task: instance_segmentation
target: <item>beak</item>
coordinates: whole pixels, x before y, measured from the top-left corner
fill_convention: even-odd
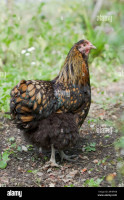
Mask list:
[[[92,44],[91,42],[89,46],[91,50],[92,49],[96,49],[97,48],[93,45]]]

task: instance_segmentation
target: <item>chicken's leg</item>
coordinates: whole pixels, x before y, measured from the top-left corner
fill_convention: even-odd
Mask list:
[[[62,162],[64,158],[65,160],[73,162],[74,160],[70,158],[73,158],[77,156],[78,155],[73,155],[69,156],[67,155],[61,150],[62,151],[58,151],[60,152],[61,162]]]
[[[58,167],[60,166],[56,163],[55,154],[55,149],[53,143],[51,146],[51,157],[49,162],[51,165],[52,166]]]

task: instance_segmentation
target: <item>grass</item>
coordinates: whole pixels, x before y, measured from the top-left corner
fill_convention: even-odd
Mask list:
[[[16,83],[17,84],[21,79],[38,79],[49,80],[54,78],[58,73],[70,48],[71,48],[74,43],[83,38],[86,38],[92,42],[97,48],[97,50],[91,53],[89,61],[91,66],[90,70],[91,76],[91,85],[95,87],[105,86],[110,83],[119,80],[123,78],[123,73],[120,77],[119,71],[121,74],[123,59],[123,31],[120,25],[120,21],[122,21],[122,15],[124,11],[122,3],[117,1],[110,1],[109,6],[103,6],[100,12],[101,15],[106,15],[111,11],[116,14],[112,14],[112,22],[104,22],[95,20],[95,22],[91,24],[92,9],[93,11],[94,6],[92,1],[75,1],[77,0],[69,1],[61,1],[56,3],[56,0],[51,0],[53,1],[38,3],[39,2],[23,3],[15,3],[12,10],[8,10],[6,4],[1,3],[0,12],[0,79],[0,109],[2,112],[9,111],[9,107],[10,91]],[[112,34],[107,34],[104,30],[107,23],[113,30]]]

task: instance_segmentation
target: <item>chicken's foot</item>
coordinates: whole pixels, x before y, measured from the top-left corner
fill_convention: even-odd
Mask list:
[[[74,160],[70,158],[74,158],[78,155],[73,155],[69,156],[67,155],[61,150],[62,151],[58,151],[60,152],[61,161],[62,163],[63,159],[67,160],[68,161],[74,162]]]

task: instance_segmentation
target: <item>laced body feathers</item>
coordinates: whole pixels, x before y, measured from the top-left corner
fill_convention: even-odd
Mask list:
[[[17,127],[21,129],[34,141],[38,144],[47,148],[50,147],[51,143],[55,145],[59,149],[63,149],[73,144],[77,141],[78,137],[78,133],[79,129],[87,115],[90,107],[91,99],[91,94],[89,73],[87,57],[79,52],[78,47],[82,41],[78,41],[71,49],[66,58],[63,66],[59,74],[55,79],[51,81],[33,80],[23,80],[16,85],[12,90],[11,93],[10,108],[11,116],[15,124],[17,124]]]

